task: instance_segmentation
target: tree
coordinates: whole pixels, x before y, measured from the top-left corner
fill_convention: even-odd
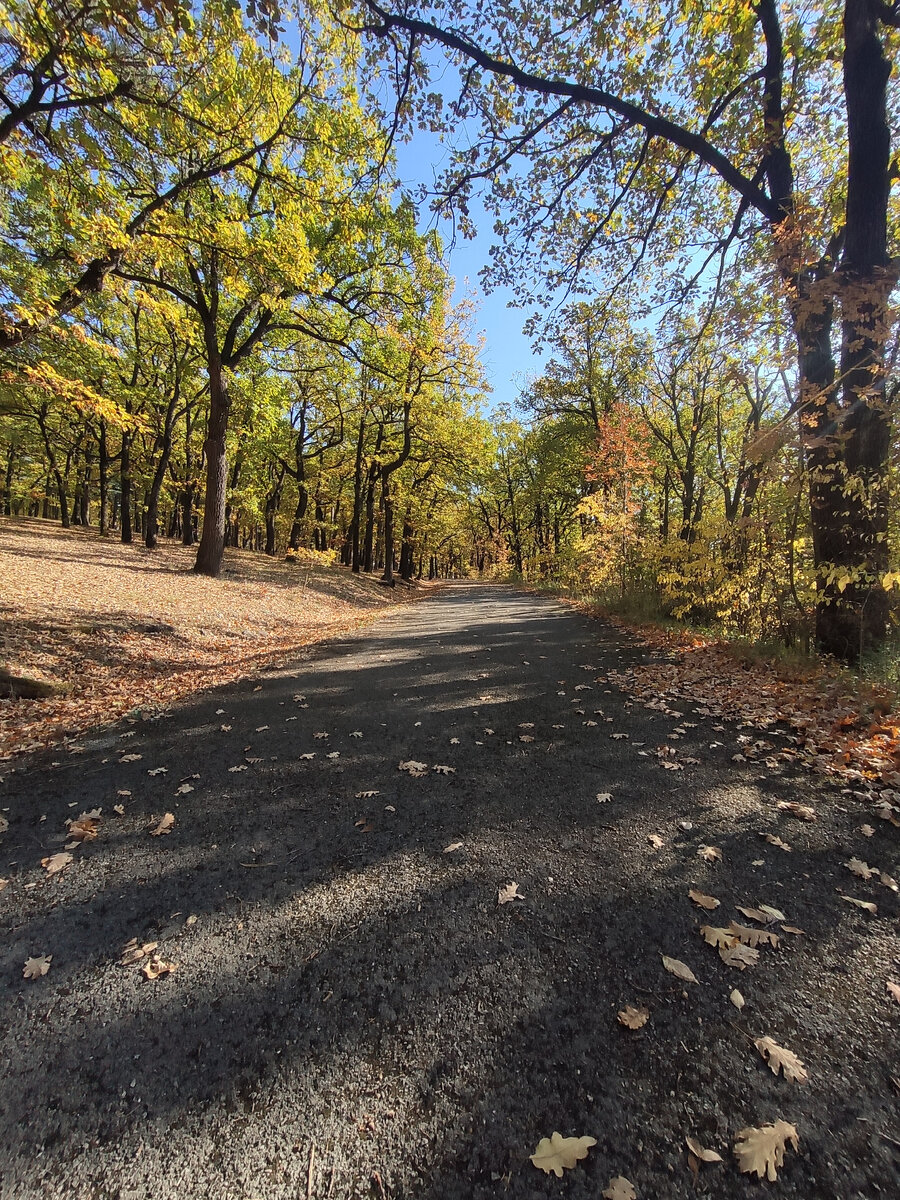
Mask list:
[[[734,0],[713,10],[666,0],[640,10],[614,5],[573,11],[557,2],[537,9],[461,4],[450,15],[439,3],[390,7],[377,0],[364,0],[362,26],[395,54],[403,111],[410,109],[410,90],[420,86],[420,112],[444,132],[463,126],[468,133],[444,182],[443,195],[463,209],[473,182],[488,178],[506,251],[499,256],[492,277],[520,285],[523,265],[540,264],[540,293],[579,279],[602,257],[619,265],[619,277],[635,277],[656,250],[679,266],[680,281],[702,281],[716,258],[724,265],[742,238],[748,254],[756,230],[767,230],[765,259],[776,271],[798,349],[798,395],[808,467],[817,577],[817,638],[821,649],[850,661],[883,643],[887,619],[887,476],[890,421],[884,362],[890,323],[887,304],[897,276],[889,232],[891,140],[888,118],[889,34],[900,22],[900,7],[877,0],[846,0],[842,12],[825,2],[811,14],[763,0],[750,5]],[[441,45],[460,66],[461,88],[445,111],[440,96],[428,90],[428,64],[416,51],[427,41]],[[841,320],[840,371],[831,342],[836,308]],[[531,165],[517,177],[516,161]]]

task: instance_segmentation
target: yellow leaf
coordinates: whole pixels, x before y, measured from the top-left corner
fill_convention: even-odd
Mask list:
[[[734,1149],[741,1173],[755,1173],[760,1180],[764,1175],[771,1182],[775,1182],[777,1178],[776,1168],[782,1166],[787,1145],[791,1143],[796,1151],[800,1148],[796,1126],[778,1119],[774,1124],[753,1128],[746,1128],[738,1132]]]
[[[574,1167],[578,1161],[586,1157],[590,1148],[596,1144],[596,1139],[588,1136],[576,1137],[563,1137],[559,1132],[554,1132],[551,1138],[542,1138],[535,1151],[530,1157],[533,1164],[547,1174],[554,1173],[557,1177],[562,1178],[563,1170]]]

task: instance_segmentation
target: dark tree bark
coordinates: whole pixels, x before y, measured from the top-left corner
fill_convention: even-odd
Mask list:
[[[206,461],[206,485],[202,531],[194,571],[214,578],[221,572],[224,547],[225,508],[227,477],[226,439],[231,401],[224,373],[221,355],[215,341],[215,327],[206,330],[208,379],[209,383],[209,414],[204,450]]]
[[[120,520],[121,524],[120,539],[123,544],[131,544],[133,540],[132,507],[133,501],[132,493],[133,489],[131,454],[131,445],[133,434],[128,430],[122,430],[120,460]]]

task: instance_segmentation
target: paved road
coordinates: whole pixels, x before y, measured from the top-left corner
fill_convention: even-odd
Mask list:
[[[792,855],[759,843],[778,796],[810,795],[732,760],[735,732],[692,713],[680,751],[703,761],[685,772],[663,772],[654,756],[675,718],[632,706],[606,674],[648,653],[622,634],[553,602],[498,588],[463,584],[260,678],[204,695],[156,720],[141,718],[85,741],[83,754],[48,756],[3,784],[11,827],[0,849],[0,873],[12,881],[0,896],[0,1198],[7,1199],[394,1197],[597,1197],[612,1175],[626,1175],[642,1197],[695,1195],[682,1147],[687,1133],[730,1157],[735,1130],[781,1117],[799,1125],[802,1153],[788,1153],[778,1193],[806,1198],[896,1195],[899,1133],[890,1082],[898,1025],[882,993],[896,948],[887,893],[881,919],[842,907],[834,887],[848,887],[839,856],[857,818],[846,803],[813,825],[791,826]],[[685,897],[690,886],[716,895],[732,920],[734,904],[775,903],[805,932],[738,976],[697,935],[700,914]],[[555,1129],[599,1142],[564,1183],[538,1173],[526,1157]],[[807,1062],[812,1079],[805,1089],[771,1075],[751,1045],[763,1033],[785,1042]],[[51,878],[39,860],[64,848],[66,818],[100,806],[100,835]],[[127,942],[150,943],[177,969],[153,982],[118,961]],[[713,1195],[758,1195],[731,1163],[703,1171]],[[662,953],[687,961],[701,982],[685,986],[661,969]],[[647,1027],[629,1033],[615,1019],[626,1002],[650,1009]],[[50,973],[32,982],[21,978],[25,958],[51,954]],[[154,839],[147,831],[168,811],[177,817],[172,833]],[[523,898],[499,907],[497,890],[515,881]],[[722,848],[718,866],[696,856],[704,843]],[[727,998],[737,982],[748,1001],[740,1015]],[[397,770],[409,759],[428,765],[423,778]]]

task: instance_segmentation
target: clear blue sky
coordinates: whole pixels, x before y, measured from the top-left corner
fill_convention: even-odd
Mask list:
[[[451,244],[452,231],[447,223],[438,222],[437,227],[444,239],[450,267],[456,283],[456,299],[472,294],[478,306],[474,329],[485,334],[482,359],[493,393],[488,402],[491,407],[514,403],[526,375],[541,372],[541,360],[533,354],[529,340],[521,333],[526,314],[523,310],[508,307],[512,294],[509,289],[499,288],[485,294],[478,275],[489,260],[489,247],[497,240],[492,230],[493,220],[475,197],[469,206],[471,218],[478,228],[478,236],[470,241],[459,237]],[[417,130],[411,142],[397,145],[398,173],[403,184],[414,194],[421,183],[431,187],[443,163],[445,148],[430,134]],[[436,218],[422,206],[420,210],[420,228],[434,228]]]

